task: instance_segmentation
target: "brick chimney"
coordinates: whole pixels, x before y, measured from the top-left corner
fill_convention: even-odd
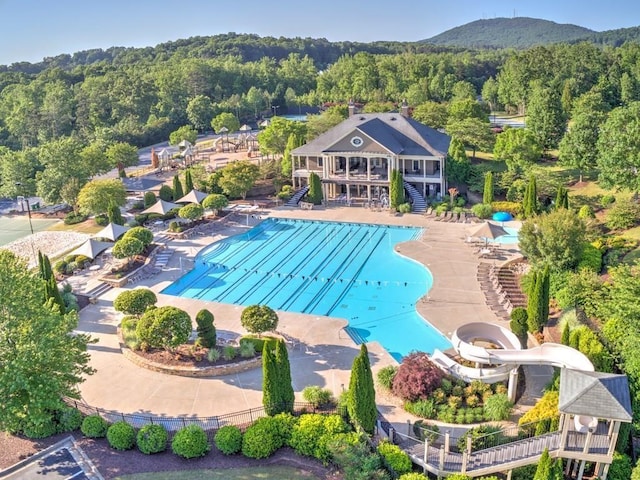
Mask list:
[[[410,118],[410,115],[409,106],[405,98],[402,102],[400,110],[401,115],[407,118]]]
[[[348,116],[351,117],[356,114],[356,108],[355,104],[352,99],[350,99],[348,105]]]

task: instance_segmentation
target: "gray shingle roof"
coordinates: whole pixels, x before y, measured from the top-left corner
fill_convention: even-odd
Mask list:
[[[632,422],[632,412],[629,387],[626,375],[621,375],[599,372],[591,372],[574,370],[563,368],[561,372],[560,383],[559,408],[561,412],[579,415],[593,416],[626,422]]]
[[[449,136],[398,113],[377,113],[373,114],[355,114],[310,142],[292,151],[293,155],[318,155],[331,152],[334,145],[354,132],[360,131],[384,147],[391,153],[398,155],[408,155],[441,157],[446,155],[449,147],[450,140]]]

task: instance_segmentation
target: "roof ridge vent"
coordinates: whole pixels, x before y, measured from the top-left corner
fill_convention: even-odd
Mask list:
[[[366,117],[364,116],[360,116],[359,119],[360,120],[364,121],[365,119],[366,121]]]
[[[396,121],[398,119],[394,116],[393,116],[389,119],[392,121]]]

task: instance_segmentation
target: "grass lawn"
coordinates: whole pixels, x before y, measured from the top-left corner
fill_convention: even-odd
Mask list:
[[[136,474],[117,477],[116,480],[190,480],[194,479],[203,480],[279,480],[283,479],[294,480],[310,480],[318,478],[308,473],[301,473],[292,467],[278,466],[264,466],[260,467],[229,469],[213,470],[194,470],[167,472],[156,472]]]
[[[61,221],[50,227],[46,230],[55,231],[73,231],[81,233],[92,234],[96,233],[102,229],[103,227],[98,226],[93,219],[89,219],[85,221],[77,224],[71,225],[67,225],[62,221]]]

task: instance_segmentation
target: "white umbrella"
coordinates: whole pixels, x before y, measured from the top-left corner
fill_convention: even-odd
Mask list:
[[[150,207],[142,211],[143,214],[150,213],[156,213],[164,215],[173,209],[178,208],[183,206],[176,203],[168,202],[161,199]]]
[[[176,201],[178,203],[201,203],[208,195],[207,193],[194,189],[188,193],[184,196]]]
[[[109,223],[105,228],[95,234],[94,237],[99,238],[107,238],[113,241],[115,241],[128,230],[131,228],[127,226],[120,225],[113,223]]]
[[[471,231],[470,236],[473,237],[484,239],[485,243],[489,240],[494,240],[502,236],[510,234],[504,228],[498,225],[489,222],[485,222],[480,225]]]
[[[70,255],[83,255],[91,259],[93,259],[100,253],[108,248],[112,247],[114,243],[108,242],[103,242],[92,239],[89,239],[80,246],[71,252]]]

